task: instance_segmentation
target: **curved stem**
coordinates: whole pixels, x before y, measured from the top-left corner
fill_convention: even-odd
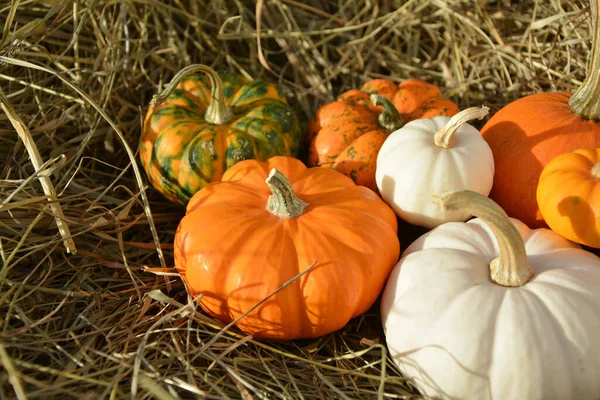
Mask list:
[[[492,200],[476,192],[465,190],[448,192],[441,196],[441,201],[443,209],[462,210],[482,219],[491,229],[498,243],[499,249],[499,256],[490,263],[490,273],[492,281],[502,286],[517,287],[524,285],[533,275],[533,269],[528,265],[526,251],[523,239],[515,226],[501,207]]]
[[[233,115],[231,109],[225,103],[225,99],[222,81],[215,70],[207,66],[199,64],[193,64],[182,69],[176,74],[163,92],[153,96],[150,107],[154,108],[164,102],[168,97],[177,87],[181,80],[188,76],[198,72],[203,72],[208,76],[211,86],[211,99],[205,114],[204,119],[208,122],[214,124],[225,124]]]
[[[588,66],[586,78],[582,84],[569,99],[569,106],[574,113],[582,118],[596,121],[600,121],[600,26],[600,0],[591,0],[590,5],[593,22],[592,50]]]
[[[591,170],[591,175],[596,179],[600,179],[600,162],[599,162],[593,166]]]
[[[273,167],[266,181],[265,181],[272,193],[268,199],[266,209],[274,215],[280,218],[287,219],[299,217],[309,205],[309,204],[297,197],[293,191],[292,186],[288,179],[279,171]]]
[[[481,119],[489,113],[489,108],[484,106],[480,107],[473,107],[465,109],[452,117],[441,130],[434,135],[434,141],[435,145],[445,148],[452,148],[456,143],[454,136],[455,132],[466,123],[476,118]]]
[[[394,131],[400,128],[404,125],[403,119],[391,101],[386,98],[385,96],[377,94],[371,94],[370,99],[371,103],[375,106],[380,106],[383,108],[383,112],[378,116],[378,122],[380,126],[389,131]]]

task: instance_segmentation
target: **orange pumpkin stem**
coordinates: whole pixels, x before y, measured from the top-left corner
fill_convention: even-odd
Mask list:
[[[287,178],[279,171],[277,169],[273,168],[265,182],[271,191],[272,193],[268,199],[266,209],[274,215],[283,219],[289,219],[298,217],[304,213],[305,208],[310,205],[297,197],[294,192],[291,184]]]
[[[150,108],[154,108],[166,100],[172,92],[176,89],[178,84],[186,77],[198,72],[203,72],[208,76],[211,86],[211,99],[203,119],[210,123],[219,125],[227,123],[233,115],[232,111],[225,103],[225,99],[222,81],[215,70],[207,66],[199,64],[193,64],[182,69],[176,74],[163,92],[153,97],[150,104]]]
[[[523,286],[533,275],[533,270],[528,264],[526,251],[523,239],[516,227],[505,212],[499,205],[489,198],[476,192],[467,190],[447,192],[441,196],[441,204],[444,209],[459,210],[464,210],[484,221],[491,229],[499,244],[499,256],[490,263],[490,276],[492,281],[502,286],[515,287]]]
[[[405,124],[403,119],[392,102],[382,95],[376,94],[371,94],[370,99],[371,103],[375,106],[381,106],[383,109],[382,113],[378,116],[378,122],[381,127],[389,131],[394,131],[400,128]]]
[[[591,0],[590,4],[593,23],[592,50],[588,67],[587,76],[582,84],[569,99],[569,106],[574,113],[582,118],[596,121],[600,121],[600,48],[600,12],[600,0]]]
[[[440,131],[436,132],[434,136],[434,144],[443,148],[452,148],[456,143],[454,136],[455,132],[467,122],[476,118],[481,119],[489,113],[489,108],[484,106],[480,107],[472,107],[464,110],[453,116]]]

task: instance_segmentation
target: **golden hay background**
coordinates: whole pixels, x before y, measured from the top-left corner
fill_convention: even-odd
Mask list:
[[[139,185],[135,168],[142,117],[151,98],[181,68],[194,62],[280,83],[304,126],[319,106],[369,79],[382,77],[400,81],[414,76],[434,83],[463,108],[484,103],[492,112],[517,97],[545,90],[573,90],[584,77],[591,33],[587,2],[550,0],[496,1],[477,0],[343,1],[267,0],[263,2],[219,0],[196,1],[120,0],[14,0],[0,2],[0,98],[3,111],[0,115],[0,344],[0,397],[4,399],[95,399],[280,398],[323,399],[420,398],[387,358],[376,306],[339,332],[316,340],[281,343],[251,340],[234,330],[220,331],[222,325],[204,315],[189,302],[180,280],[144,273],[143,266],[161,266]],[[172,243],[174,231],[184,211],[147,188],[148,203],[167,266],[173,265]],[[61,210],[78,254],[67,254],[53,215]],[[53,184],[58,198],[49,203],[41,186],[44,180]],[[403,249],[421,231],[409,229],[401,235]],[[38,149],[42,167],[34,168],[28,152]],[[261,45],[257,43],[259,14]]]

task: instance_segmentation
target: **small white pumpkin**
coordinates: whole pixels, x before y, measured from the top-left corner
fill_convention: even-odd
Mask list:
[[[419,225],[431,229],[445,222],[464,221],[471,217],[467,212],[442,210],[437,204],[438,199],[444,192],[456,190],[471,190],[487,196],[491,191],[495,169],[493,155],[491,149],[478,130],[465,122],[477,118],[481,119],[489,113],[489,107],[473,107],[462,111],[451,118],[444,116],[414,120],[408,123],[388,136],[378,154],[376,166],[376,183],[382,197],[401,219],[414,225]]]
[[[421,236],[406,249],[390,276],[382,297],[381,312],[386,339],[392,358],[406,377],[414,381],[423,393],[434,399],[515,400],[561,399],[596,400],[600,399],[600,258],[548,229],[531,230],[522,222],[511,218],[491,199],[470,191],[459,191],[443,195],[441,201],[444,208],[465,210],[479,217],[468,222],[446,223]]]

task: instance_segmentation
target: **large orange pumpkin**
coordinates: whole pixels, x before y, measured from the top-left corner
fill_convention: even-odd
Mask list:
[[[400,245],[397,236],[397,220],[393,211],[371,190],[354,184],[351,179],[336,171],[322,168],[307,169],[299,160],[289,157],[273,157],[266,162],[248,160],[237,163],[225,172],[221,182],[210,184],[195,194],[188,203],[185,217],[181,220],[175,236],[175,265],[192,297],[201,296],[199,303],[206,312],[225,322],[234,321],[293,278],[316,262],[314,267],[240,320],[237,325],[241,330],[256,337],[286,340],[317,337],[340,329],[351,319],[365,312],[374,302],[380,293],[391,269],[399,259]]]
[[[352,178],[355,183],[377,190],[375,179],[376,160],[378,152],[388,135],[401,127],[404,123],[420,118],[431,118],[437,116],[452,116],[459,112],[457,105],[443,97],[439,87],[416,79],[409,79],[399,84],[383,79],[375,79],[365,83],[360,90],[350,90],[339,96],[336,101],[327,104],[318,109],[308,128],[307,139],[309,143],[308,165],[332,168]]]
[[[598,0],[592,0],[591,5],[595,20],[591,59],[587,77],[580,88],[574,93],[559,92],[555,93],[540,93],[524,97],[509,104],[494,114],[483,127],[481,133],[492,149],[494,156],[496,172],[490,197],[498,203],[510,216],[521,220],[532,228],[542,227],[546,225],[537,205],[536,196],[536,186],[543,168],[552,159],[560,154],[570,152],[580,148],[600,148],[600,100],[600,28],[598,24]]]
[[[594,150],[590,149],[578,149],[573,152],[561,154],[549,162],[542,171],[537,189],[537,199],[541,214],[550,228],[562,236],[572,241],[592,247],[600,248],[600,148]]]

